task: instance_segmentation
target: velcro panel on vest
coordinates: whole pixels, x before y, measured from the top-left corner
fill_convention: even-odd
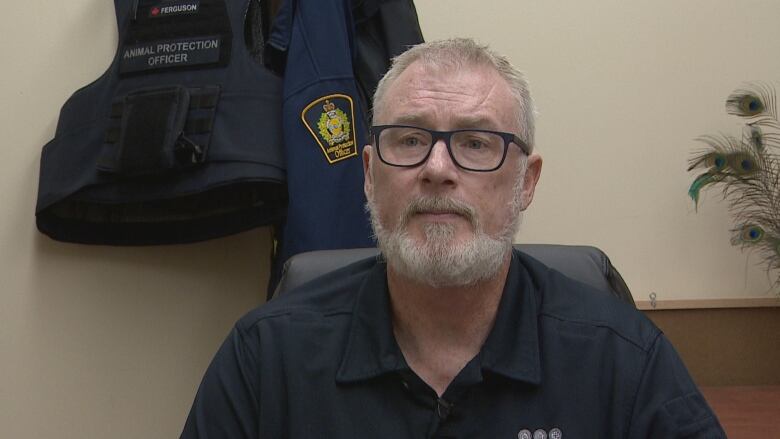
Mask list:
[[[121,121],[115,172],[128,176],[156,174],[163,173],[175,168],[177,164],[174,148],[183,130],[189,106],[189,92],[181,86],[138,92],[126,96]]]
[[[137,91],[115,100],[111,108],[109,128],[106,133],[104,149],[97,167],[100,171],[128,176],[136,176],[160,174],[203,162],[208,152],[220,90],[218,86],[191,88],[177,86]]]

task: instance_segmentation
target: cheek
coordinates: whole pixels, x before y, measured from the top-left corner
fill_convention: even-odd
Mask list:
[[[397,221],[399,215],[406,203],[406,198],[402,195],[406,192],[397,186],[398,183],[377,171],[374,175],[373,196],[373,202],[380,220],[385,227],[393,227]]]
[[[507,222],[511,220],[512,210],[512,206],[515,196],[515,180],[511,176],[507,175],[482,188],[476,202],[478,207],[482,213],[482,220],[488,232],[496,232],[504,228]]]

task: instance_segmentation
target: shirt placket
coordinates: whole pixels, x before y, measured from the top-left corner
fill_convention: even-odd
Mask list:
[[[467,395],[483,382],[480,367],[480,361],[479,356],[467,364],[456,377],[441,397],[417,375],[410,370],[400,372],[402,384],[406,390],[409,397],[414,399],[429,415],[428,427],[424,437],[436,439],[452,439],[462,437],[459,432],[465,431],[463,422],[468,422],[465,404],[467,400]]]

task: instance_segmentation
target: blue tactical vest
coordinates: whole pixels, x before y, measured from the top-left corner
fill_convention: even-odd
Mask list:
[[[245,18],[250,0],[115,0],[119,37],[118,51],[109,69],[98,80],[74,93],[62,108],[54,139],[43,147],[36,217],[39,230],[57,240],[93,244],[138,245],[192,242],[217,237],[280,221],[283,217],[287,200],[285,164],[281,126],[282,80],[253,58],[245,42]]]

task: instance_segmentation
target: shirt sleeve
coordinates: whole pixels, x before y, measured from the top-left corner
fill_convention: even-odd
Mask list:
[[[258,437],[258,418],[259,406],[257,397],[258,379],[257,356],[252,353],[245,342],[239,329],[235,327],[220,348],[209,366],[200,385],[182,433],[180,437],[184,439],[200,439],[233,438],[238,439]]]
[[[678,439],[725,439],[726,436],[715,415],[694,383],[678,354],[664,335],[659,333],[652,345],[639,384],[632,412],[628,437],[632,439],[650,439],[655,438]]]

